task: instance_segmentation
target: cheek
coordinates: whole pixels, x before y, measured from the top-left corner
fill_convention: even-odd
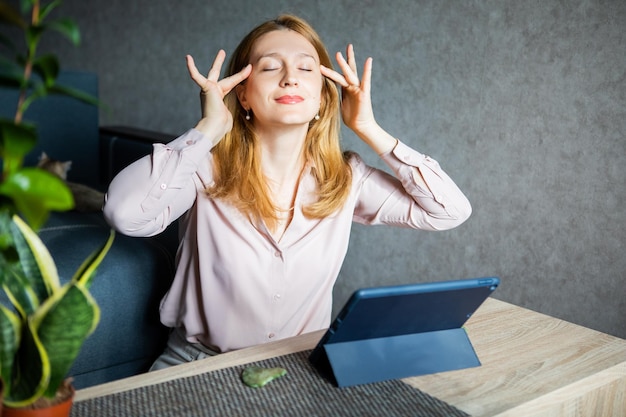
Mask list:
[[[255,80],[248,80],[245,87],[245,98],[248,104],[251,105],[260,101],[264,95],[263,90],[261,83],[260,83]]]
[[[321,100],[322,94],[322,88],[323,84],[321,79],[317,79],[311,81],[309,89],[311,96],[312,97],[319,101]]]

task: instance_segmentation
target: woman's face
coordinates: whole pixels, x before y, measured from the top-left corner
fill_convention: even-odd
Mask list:
[[[268,125],[287,125],[308,124],[319,111],[322,86],[319,57],[314,47],[306,38],[294,31],[288,30],[277,30],[261,36],[255,43],[251,53],[252,72],[244,85],[240,86],[237,91],[239,99],[243,107],[251,111],[255,126]]]

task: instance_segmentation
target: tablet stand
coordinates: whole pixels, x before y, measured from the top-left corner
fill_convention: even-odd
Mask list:
[[[335,382],[340,387],[369,383],[474,367],[481,365],[464,328],[452,329],[370,339],[325,344],[311,355],[311,361],[319,371]]]

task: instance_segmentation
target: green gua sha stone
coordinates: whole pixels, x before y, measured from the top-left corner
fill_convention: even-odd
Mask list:
[[[271,381],[277,378],[284,376],[288,372],[284,369],[279,367],[273,368],[264,368],[256,366],[251,366],[243,370],[242,375],[242,379],[245,384],[251,387],[256,388],[262,387]]]

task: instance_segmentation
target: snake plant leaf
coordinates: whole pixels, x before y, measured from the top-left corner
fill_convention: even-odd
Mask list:
[[[50,364],[50,379],[47,389],[44,393],[44,397],[53,397],[61,383],[65,379],[85,340],[95,329],[100,317],[99,307],[87,290],[73,283],[69,283],[60,294],[47,300],[33,317],[32,321],[38,336],[47,353]]]
[[[5,395],[3,400],[4,404],[15,408],[24,407],[30,404],[43,395],[50,379],[50,365],[47,354],[33,327],[31,322],[27,321],[25,326],[22,327],[22,339],[18,350],[13,368],[13,378],[5,382]]]
[[[0,376],[3,381],[10,381],[13,369],[14,360],[20,341],[20,333],[21,323],[19,317],[10,310],[0,304]]]
[[[2,227],[9,240],[10,247],[4,250],[2,254],[3,260],[2,278],[5,291],[11,302],[23,318],[33,313],[40,306],[40,301],[46,298],[53,291],[50,282],[56,282],[58,287],[58,276],[54,265],[47,250],[39,255],[40,259],[39,263],[33,253],[33,247],[28,243],[27,238],[23,233],[22,229],[29,231],[35,236],[28,235],[31,240],[35,240],[34,247],[39,248],[42,244],[38,238],[18,216],[13,216],[8,224],[4,221],[6,215],[2,215]],[[50,276],[47,280],[42,277],[44,272]],[[40,268],[39,264],[45,265],[45,271]],[[10,259],[4,256],[8,253],[10,254]]]
[[[2,276],[3,282],[3,287],[9,299],[20,315],[24,318],[37,309],[40,304],[40,300],[30,282],[23,272],[19,264],[10,264],[5,267]]]
[[[28,276],[32,277],[31,284],[36,290],[42,300],[60,290],[61,286],[56,266],[52,257],[47,248],[36,233],[18,216],[14,214],[13,222],[19,231],[19,234],[15,236],[16,244],[21,261],[28,264],[32,264],[31,258],[36,263],[35,270],[29,271]],[[18,247],[19,236],[22,236],[27,245],[27,248]]]
[[[54,396],[58,387],[66,377],[86,338],[95,330],[100,318],[100,310],[96,302],[89,293],[87,288],[97,268],[101,263],[112,245],[116,233],[112,229],[109,237],[103,245],[89,256],[77,271],[71,281],[63,287],[61,294],[46,301],[32,319],[37,329],[38,335],[50,357],[51,376],[48,388],[44,395],[49,397]]]
[[[108,238],[104,245],[99,249],[95,251],[87,258],[85,260],[77,270],[72,278],[72,282],[73,282],[82,287],[89,289],[92,279],[95,274],[97,268],[103,260],[113,243],[115,235],[115,231],[111,230]]]

